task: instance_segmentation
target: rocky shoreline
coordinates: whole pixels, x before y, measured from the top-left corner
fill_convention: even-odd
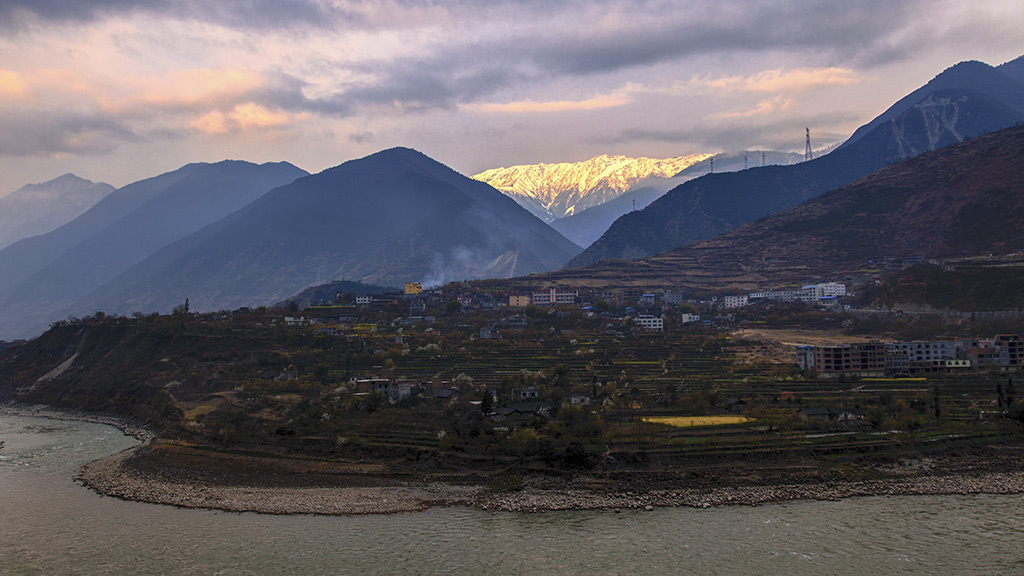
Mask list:
[[[218,474],[216,482],[204,475],[171,471],[164,463],[147,462],[146,452],[156,438],[154,431],[124,419],[71,412],[43,406],[1,406],[0,412],[18,415],[93,422],[111,425],[142,441],[140,445],[85,465],[76,476],[76,480],[101,494],[121,499],[182,507],[271,514],[350,515],[413,512],[435,507],[465,506],[490,511],[527,512],[586,510],[654,509],[664,507],[706,508],[730,505],[752,506],[802,500],[833,500],[864,496],[1024,494],[1024,470],[1017,449],[995,460],[965,456],[890,466],[870,465],[882,477],[865,480],[788,481],[766,469],[757,481],[734,482],[728,470],[712,480],[692,481],[693,474],[667,471],[649,472],[643,471],[627,472],[628,482],[585,476],[559,479],[527,477],[518,490],[497,493],[489,491],[481,480],[459,482],[448,478],[399,479],[373,475],[360,476],[357,482],[345,481],[350,477],[320,482],[306,482],[307,476],[287,476],[272,483],[240,473]]]
[[[154,440],[157,436],[157,432],[146,425],[135,422],[121,416],[94,414],[69,409],[57,408],[45,404],[33,405],[10,403],[0,405],[0,414],[8,414],[18,416],[43,418],[57,420],[66,420],[87,422],[107,425],[115,427],[126,435],[134,438],[144,443]]]
[[[679,488],[667,487],[661,480],[656,488],[627,490],[579,488],[566,481],[560,486],[551,486],[549,481],[526,481],[520,490],[493,494],[483,486],[436,481],[405,481],[376,486],[316,485],[297,487],[260,484],[209,483],[169,478],[143,471],[129,464],[137,448],[86,465],[77,476],[78,480],[102,494],[124,499],[184,507],[275,514],[360,515],[419,511],[434,507],[467,506],[490,511],[527,512],[586,510],[654,509],[664,507],[684,507],[705,508],[730,505],[750,506],[804,500],[823,501],[865,496],[1024,494],[1024,471],[940,473],[933,475],[927,471],[876,480],[836,481],[813,483],[773,483],[716,487],[708,486],[690,487],[681,482]]]

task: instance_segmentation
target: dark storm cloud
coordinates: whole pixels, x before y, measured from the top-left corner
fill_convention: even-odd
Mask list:
[[[129,127],[111,118],[97,116],[43,112],[22,112],[0,114],[0,123],[5,127],[0,132],[0,155],[24,156],[60,153],[79,154],[105,154],[117,148],[122,143],[135,142],[141,140]]]

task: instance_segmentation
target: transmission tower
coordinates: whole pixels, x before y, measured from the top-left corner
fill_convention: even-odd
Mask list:
[[[747,153],[744,153],[744,169],[746,170],[748,167],[748,157]]]
[[[710,173],[714,174],[714,159],[713,156],[710,160]]]
[[[809,128],[805,128],[806,133],[805,156],[805,162],[813,159],[812,151],[809,132]]]
[[[761,153],[762,167],[766,166],[766,153],[762,151]]]

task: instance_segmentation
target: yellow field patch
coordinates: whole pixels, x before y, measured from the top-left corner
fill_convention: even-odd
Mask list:
[[[184,415],[186,420],[194,420],[198,417],[212,412],[216,410],[216,407],[212,405],[207,404],[195,407],[186,411]]]
[[[685,416],[663,417],[647,417],[643,418],[643,422],[658,424],[663,424],[679,428],[710,426],[729,425],[734,425],[741,424],[753,421],[755,419],[742,416],[732,415],[714,415],[712,416]]]

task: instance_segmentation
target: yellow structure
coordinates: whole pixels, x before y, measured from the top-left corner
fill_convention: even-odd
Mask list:
[[[405,282],[405,295],[416,295],[422,293],[422,282]]]
[[[509,307],[525,307],[531,305],[531,298],[529,294],[514,294],[509,296]]]

